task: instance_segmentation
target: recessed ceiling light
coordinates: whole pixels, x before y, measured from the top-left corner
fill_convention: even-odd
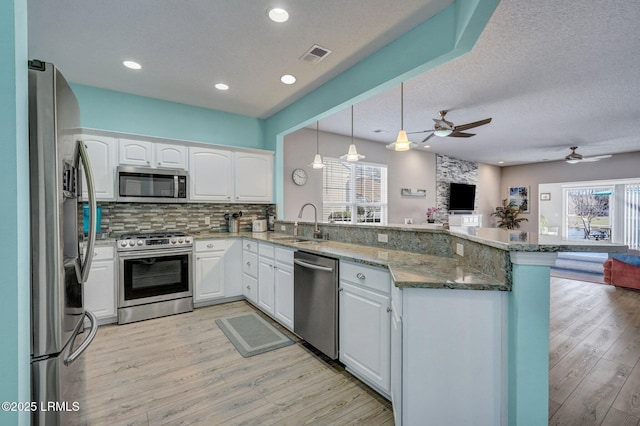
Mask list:
[[[123,61],[123,65],[128,68],[131,69],[135,70],[139,70],[143,67],[140,64],[134,61],[130,61],[126,60],[128,61]]]
[[[229,86],[227,84],[223,83],[218,83],[214,85],[215,88],[222,91],[225,91],[229,89]]]
[[[504,161],[498,161],[498,164],[504,164]]]
[[[271,20],[275,22],[280,23],[286,22],[289,18],[289,15],[287,11],[281,8],[273,8],[268,11],[268,15]]]
[[[292,75],[286,74],[281,77],[281,82],[288,85],[294,84],[296,82],[296,78]]]
[[[422,147],[426,149],[432,147],[429,145],[425,145]]]

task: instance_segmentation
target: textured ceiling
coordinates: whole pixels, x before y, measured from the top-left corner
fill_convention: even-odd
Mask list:
[[[271,0],[192,0],[179,2],[168,0],[82,0],[29,0],[29,57],[55,62],[72,82],[264,118],[285,107],[450,4],[451,0],[404,0],[391,3],[387,0],[361,0],[283,1],[278,4],[290,10],[292,20],[280,26],[265,19]],[[471,138],[430,138],[431,151],[490,164],[505,160],[505,165],[562,159],[574,143],[585,156],[640,151],[640,2],[615,0],[502,0],[472,52],[405,83],[404,128],[408,131],[430,129],[439,109],[450,109],[447,119],[459,125],[492,116],[493,123],[472,130],[478,135]],[[355,136],[387,143],[393,141],[400,126],[400,87],[366,100],[355,106]],[[349,109],[320,121],[321,130],[347,135],[351,133]],[[334,51],[330,56],[314,66],[297,59],[315,43]],[[143,70],[136,73],[123,68],[120,61],[131,58],[143,63]],[[278,78],[286,72],[298,76],[298,83],[292,86],[281,85]],[[220,80],[232,85],[228,92],[218,92],[210,87]]]
[[[319,1],[271,0],[28,0],[29,57],[55,63],[71,82],[257,117],[266,118],[298,99],[448,6],[453,0],[397,0],[391,5],[388,0],[323,0]],[[298,59],[315,43],[333,52],[316,65]],[[268,20],[267,10],[276,5],[287,9],[290,15],[289,22],[278,24]],[[122,66],[122,60],[132,59],[142,64],[142,71],[132,72]],[[296,85],[286,86],[279,81],[282,74],[292,74],[298,78]],[[226,82],[231,89],[222,93],[212,87],[217,82]]]
[[[470,130],[477,135],[470,138],[431,138],[429,150],[465,159],[495,164],[502,160],[507,165],[563,159],[572,144],[579,146],[578,151],[586,156],[640,151],[640,1],[556,1],[502,0],[471,52],[404,84],[404,127],[408,132],[431,129],[440,109],[449,109],[447,119],[458,125],[492,117],[492,123]],[[400,126],[400,86],[355,105],[355,137],[388,143],[394,141]],[[320,130],[350,135],[350,109],[320,121]],[[420,142],[425,136],[414,134],[411,140]],[[606,167],[606,159],[598,163]],[[386,130],[378,134],[373,130]]]

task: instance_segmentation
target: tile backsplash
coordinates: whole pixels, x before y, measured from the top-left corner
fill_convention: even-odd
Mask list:
[[[173,204],[149,203],[97,203],[102,207],[101,232],[114,236],[125,233],[146,232],[177,231],[192,233],[218,231],[223,232],[227,230],[227,223],[224,217],[225,213],[233,214],[241,211],[243,216],[239,218],[239,231],[250,231],[253,218],[267,218],[269,214],[276,216],[276,206],[272,204],[239,204],[195,203]],[[210,224],[204,223],[209,216]]]

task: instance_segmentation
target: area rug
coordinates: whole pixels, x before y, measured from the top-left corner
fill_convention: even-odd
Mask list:
[[[255,313],[251,313],[238,316],[219,319],[215,320],[216,323],[243,357],[249,357],[294,344],[295,342],[290,339],[266,321],[259,315]]]

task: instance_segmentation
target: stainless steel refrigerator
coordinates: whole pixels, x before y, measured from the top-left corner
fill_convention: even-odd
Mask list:
[[[74,423],[73,418],[81,415],[83,390],[77,388],[84,383],[82,376],[84,372],[82,353],[95,336],[97,328],[95,316],[83,308],[83,286],[89,274],[93,249],[95,242],[96,218],[96,203],[90,164],[85,146],[77,137],[79,125],[79,110],[78,103],[70,87],[54,65],[35,60],[29,62],[30,202],[31,232],[31,386],[32,404],[38,404],[32,410],[32,425],[61,425]],[[86,201],[82,199],[81,184],[82,180],[81,169],[85,174],[88,192],[89,216],[89,231],[85,242],[82,224],[82,206]],[[85,330],[85,317],[91,328]],[[86,247],[86,252],[82,254],[81,245]]]

